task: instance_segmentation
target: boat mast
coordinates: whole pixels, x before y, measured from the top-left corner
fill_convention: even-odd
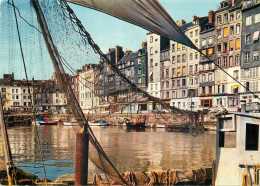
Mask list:
[[[14,178],[14,173],[13,175],[15,169],[14,168],[10,146],[9,140],[4,118],[3,109],[2,96],[0,92],[0,121],[1,131],[3,143],[5,158],[6,165],[6,169],[8,180],[8,184],[11,185],[15,185],[17,184],[15,179]]]

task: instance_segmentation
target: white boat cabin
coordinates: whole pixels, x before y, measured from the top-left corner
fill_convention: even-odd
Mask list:
[[[254,172],[260,172],[257,168],[260,167],[260,148],[259,146],[260,142],[259,138],[260,122],[260,114],[258,113],[249,114],[243,113],[237,113],[220,116],[218,119],[217,125],[216,146],[216,156],[215,179],[215,185],[242,185],[242,181],[248,181],[248,184],[251,180],[252,186],[254,181],[259,185],[259,176],[254,177]]]

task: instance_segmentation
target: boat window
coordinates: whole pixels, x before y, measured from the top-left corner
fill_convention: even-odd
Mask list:
[[[236,148],[236,132],[230,132],[224,131],[226,132],[221,131],[220,133],[219,131],[219,147],[230,148]]]
[[[247,122],[246,127],[246,143],[245,150],[256,150],[256,151],[258,150],[259,136],[259,125],[253,124],[248,124]]]

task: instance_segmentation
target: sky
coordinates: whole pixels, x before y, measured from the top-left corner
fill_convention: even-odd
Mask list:
[[[135,51],[141,48],[142,41],[146,41],[146,35],[147,31],[139,27],[130,24],[100,12],[73,4],[71,4],[71,7],[82,22],[86,29],[92,36],[95,42],[101,47],[102,51],[106,53],[108,49],[117,45],[123,46],[124,50],[126,49]],[[192,15],[203,16],[207,16],[209,10],[216,10],[218,7],[221,0],[159,0],[159,1],[172,17],[176,21],[182,19],[186,20],[186,22],[192,21]]]
[[[109,48],[119,45],[123,47],[123,50],[129,50],[136,51],[141,48],[143,41],[146,41],[146,34],[148,31],[141,28],[100,12],[80,6],[72,4],[70,4],[75,13],[81,21],[86,29],[91,35],[93,39],[100,47],[103,53],[107,53]],[[15,73],[15,78],[20,79],[25,78],[21,57],[16,28],[12,7],[5,2],[8,0],[0,0],[0,79],[4,73]],[[19,25],[21,29],[22,44],[24,49],[26,65],[28,69],[29,79],[33,77],[40,79],[49,79],[54,71],[43,40],[37,31],[28,25],[18,17]],[[189,23],[192,19],[192,15],[203,16],[207,16],[209,10],[216,10],[218,7],[221,0],[159,0],[159,1],[172,17],[176,21],[180,19],[184,19]],[[20,9],[21,14],[33,25],[37,25],[37,20],[31,16],[31,12],[34,12],[33,8],[28,4],[29,0],[14,0],[15,3]],[[69,61],[72,65],[76,63],[75,69],[81,68],[87,61],[75,61]],[[7,16],[1,18],[1,14]],[[42,48],[39,50],[39,45]],[[96,62],[97,64],[99,59],[98,58]]]

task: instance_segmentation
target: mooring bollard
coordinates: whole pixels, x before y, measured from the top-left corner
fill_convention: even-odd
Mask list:
[[[83,131],[76,134],[76,148],[75,167],[75,185],[79,186],[80,185],[87,185],[88,183],[88,161],[89,143],[89,133],[85,131]]]

